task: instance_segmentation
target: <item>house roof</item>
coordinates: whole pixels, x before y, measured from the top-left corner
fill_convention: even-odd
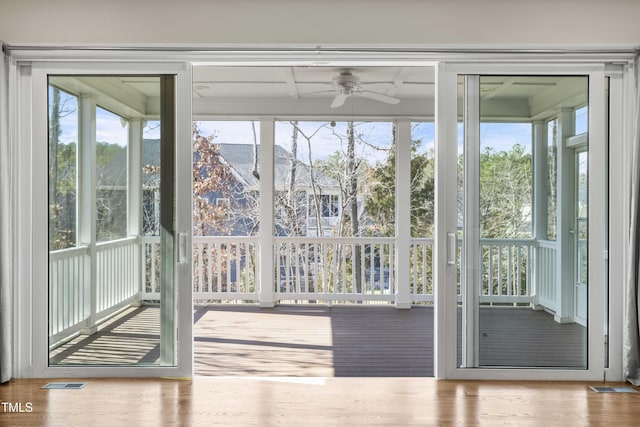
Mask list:
[[[218,145],[220,146],[220,154],[223,159],[243,182],[244,185],[251,187],[257,187],[259,182],[253,173],[254,167],[254,146],[251,144],[227,144],[223,143]],[[339,189],[339,183],[334,179],[316,170],[311,169],[308,165],[296,159],[296,184],[298,187],[307,188],[311,187],[312,173],[317,185],[324,189]],[[275,165],[274,176],[274,185],[276,190],[284,190],[288,189],[291,179],[291,168],[292,154],[282,147],[277,144],[274,148],[274,161]]]
[[[122,146],[110,161],[97,169],[97,174],[96,178],[98,187],[125,187],[127,180],[127,149]]]
[[[254,165],[254,144],[223,144],[217,144],[220,148],[220,155],[222,159],[231,169],[236,177],[245,187],[258,187],[259,181],[253,173]],[[126,150],[123,149],[104,167],[99,175],[99,185],[110,186],[126,186]],[[314,171],[306,164],[296,159],[296,185],[300,188],[309,188],[311,184],[312,172],[317,185],[324,189],[339,189],[339,183],[334,179],[318,171]],[[292,154],[277,144],[274,149],[274,160],[275,164],[274,183],[276,190],[288,190],[291,178],[291,166]],[[160,166],[160,139],[145,139],[143,143],[142,158],[142,165]],[[144,173],[144,186],[152,186],[157,185],[157,174],[151,173]]]

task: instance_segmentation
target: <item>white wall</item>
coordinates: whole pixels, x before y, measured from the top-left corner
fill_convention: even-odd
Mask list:
[[[543,47],[548,46],[578,47],[640,47],[640,0],[54,0],[0,0],[0,40],[12,44],[210,44],[240,43],[245,44],[415,44],[435,47],[482,45]]]

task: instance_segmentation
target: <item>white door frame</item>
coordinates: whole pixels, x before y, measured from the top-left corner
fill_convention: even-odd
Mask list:
[[[607,139],[605,85],[605,64],[524,64],[504,63],[462,64],[440,63],[437,70],[436,115],[436,251],[436,290],[435,339],[436,350],[434,371],[437,378],[460,379],[601,380],[605,374],[604,343],[605,307],[598,295],[604,295],[606,275],[605,253],[607,248],[606,235],[607,203],[598,203],[606,200],[606,143]],[[455,239],[450,239],[457,226],[457,192],[455,187],[457,168],[457,75],[584,75],[589,77],[589,138],[591,142],[589,160],[589,200],[596,201],[589,204],[589,291],[592,296],[589,300],[588,359],[588,369],[573,370],[563,369],[512,369],[460,368],[456,366],[457,354],[457,311],[456,266],[450,258],[454,252]]]
[[[310,54],[292,47],[288,54],[263,48],[263,52],[238,54],[214,49],[197,53],[167,50],[162,52],[141,50],[106,52],[80,48],[68,50],[53,46],[38,50],[14,48],[9,51],[10,69],[10,102],[15,108],[10,111],[10,121],[14,127],[10,133],[10,143],[14,149],[16,170],[16,233],[16,283],[14,298],[17,308],[14,317],[14,377],[41,376],[43,371],[42,363],[34,364],[33,338],[35,321],[32,303],[34,266],[43,259],[32,256],[32,236],[36,231],[32,217],[32,199],[26,191],[33,188],[33,141],[31,133],[31,61],[77,61],[51,64],[68,73],[114,67],[111,72],[130,72],[132,62],[149,61],[147,72],[186,71],[190,68],[186,63],[194,60],[204,64],[259,66],[270,65],[316,65],[320,58],[324,65],[436,65],[436,142],[437,157],[436,164],[436,224],[434,286],[435,315],[434,346],[435,378],[589,379],[594,378],[602,379],[594,369],[587,371],[469,369],[462,371],[456,368],[456,266],[447,264],[448,259],[455,258],[456,211],[450,208],[457,195],[445,182],[456,182],[456,170],[446,167],[456,157],[457,113],[454,97],[457,92],[456,73],[475,74],[495,72],[501,75],[516,73],[574,74],[581,69],[600,73],[602,63],[616,62],[622,64],[615,75],[616,84],[611,86],[612,101],[619,100],[611,104],[611,163],[624,166],[611,171],[610,204],[621,208],[610,212],[610,279],[612,283],[623,283],[628,223],[629,162],[631,149],[626,143],[632,135],[630,111],[633,104],[633,51],[616,54],[581,52],[541,55],[536,51],[472,52],[434,52],[427,50],[408,53],[401,50],[369,48],[369,53],[352,52],[348,49]],[[610,292],[610,305],[615,311],[611,313],[609,342],[611,362],[606,378],[621,379],[622,341],[622,289],[618,287]],[[192,354],[186,354],[187,340],[190,353],[192,345],[191,327],[186,338],[182,329],[187,324],[191,325],[191,312],[182,308],[191,305],[191,298],[180,292],[180,361],[192,359]],[[161,376],[174,374],[175,370],[131,368],[109,368],[104,376],[133,375]],[[188,81],[184,78],[178,78],[178,117],[191,110],[190,76]],[[182,365],[179,375],[190,375],[192,366]],[[190,141],[191,128],[179,130]],[[87,369],[76,374],[87,375]],[[111,66],[110,61],[123,61]],[[79,61],[94,61],[83,65]],[[179,203],[180,208],[191,203]]]
[[[23,135],[20,159],[23,176],[28,179],[28,186],[22,184],[23,191],[30,187],[31,195],[21,200],[19,210],[21,217],[26,219],[20,228],[20,238],[27,242],[27,250],[20,266],[21,276],[26,279],[16,296],[20,314],[17,327],[21,333],[17,336],[15,377],[113,377],[124,376],[157,377],[164,376],[191,377],[193,368],[191,251],[185,251],[183,260],[175,259],[176,312],[175,323],[177,334],[176,366],[167,367],[155,366],[75,366],[71,367],[49,366],[48,337],[48,266],[47,149],[48,134],[47,123],[47,78],[49,74],[68,75],[176,75],[175,136],[177,145],[175,163],[176,170],[175,215],[176,234],[185,233],[187,248],[191,247],[191,111],[192,76],[190,63],[137,63],[133,61],[124,63],[78,62],[39,62],[22,68],[18,80],[22,83],[19,98],[20,110],[18,122]]]

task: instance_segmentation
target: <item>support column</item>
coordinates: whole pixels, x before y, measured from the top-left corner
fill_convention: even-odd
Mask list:
[[[258,273],[259,305],[263,308],[275,307],[274,277],[274,262],[273,239],[274,228],[273,211],[274,189],[274,120],[261,120],[260,125],[260,154],[259,158],[260,176],[260,225],[258,251]]]
[[[88,247],[89,266],[85,273],[85,301],[85,307],[89,307],[89,312],[85,314],[85,326],[81,332],[85,334],[92,334],[96,332],[97,294],[96,226],[96,99],[90,95],[81,95],[79,99],[79,125],[77,149],[78,169],[77,179],[78,183],[77,209],[78,225],[78,244]]]
[[[143,200],[142,189],[142,131],[143,125],[141,119],[130,119],[129,125],[128,158],[127,169],[128,173],[127,186],[127,207],[128,211],[127,218],[127,235],[130,237],[138,237],[138,242],[136,256],[134,263],[136,267],[136,273],[135,275],[138,279],[138,289],[136,300],[139,305],[145,284],[142,260],[143,258],[142,254],[144,249],[140,244],[139,238],[142,228],[142,204]]]
[[[554,319],[560,323],[569,323],[573,321],[574,262],[575,186],[575,165],[574,150],[566,146],[566,139],[573,135],[574,121],[572,109],[562,109],[559,118],[558,164],[557,221],[557,241],[555,286],[556,292],[556,309]]]
[[[410,272],[411,262],[410,258],[411,242],[411,137],[411,124],[409,120],[403,120],[396,123],[397,134],[395,174],[396,178],[395,190],[396,194],[395,203],[395,225],[396,229],[395,262],[396,286],[395,305],[397,309],[410,309],[412,304],[410,289],[411,276]]]
[[[536,242],[548,239],[548,150],[545,137],[546,133],[544,121],[533,121],[533,165],[534,169],[533,178],[533,235]],[[540,265],[539,248],[535,247],[533,255],[533,262],[529,267],[533,269],[532,274],[532,282],[537,288],[542,276],[539,271]],[[543,308],[539,303],[539,294],[536,290],[530,303],[537,310],[542,310]],[[535,292],[532,288],[530,291]]]
[[[142,119],[131,119],[129,123],[128,166],[127,164],[128,178],[128,206],[128,214],[127,218],[128,230],[128,236],[132,237],[136,237],[141,234],[142,224],[141,214],[142,196]]]
[[[144,271],[142,262],[144,249],[140,244],[139,238],[141,234],[142,226],[142,125],[142,119],[131,119],[129,122],[129,141],[127,151],[127,219],[127,236],[132,237],[138,237],[138,242],[135,261],[136,271],[136,276],[138,279],[138,290],[135,303],[139,304],[144,290]]]

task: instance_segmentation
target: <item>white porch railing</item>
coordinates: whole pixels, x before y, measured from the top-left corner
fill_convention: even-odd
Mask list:
[[[553,311],[557,311],[557,296],[556,275],[557,263],[556,258],[557,246],[557,242],[553,241],[539,241],[536,248],[535,269],[536,299],[535,304],[545,307]]]
[[[257,257],[256,250],[258,238],[252,237],[206,237],[198,236],[193,238],[193,294],[194,302],[207,302],[225,300],[258,300],[256,285],[256,273]]]
[[[52,337],[52,342],[56,342],[61,338],[61,334],[71,334],[83,328],[90,312],[90,290],[86,288],[90,281],[90,264],[89,247],[81,247],[54,251],[50,252],[49,257],[49,336]]]
[[[481,239],[481,272],[480,303],[498,304],[503,303],[533,303],[532,298],[535,292],[532,280],[533,255],[536,242],[530,239]]]
[[[199,303],[233,300],[258,300],[257,290],[255,286],[256,276],[257,255],[256,250],[258,239],[254,237],[220,236],[193,236],[193,296],[194,302]],[[142,250],[145,260],[143,300],[160,300],[160,237],[154,236],[142,238]]]
[[[88,246],[51,252],[49,274],[49,333],[53,341],[85,328],[93,328],[96,320],[136,300],[158,300],[160,293],[160,237],[141,237],[102,243],[95,246],[94,266]],[[356,301],[386,303],[393,302],[399,285],[396,281],[395,238],[350,238],[274,237],[273,289],[278,301],[318,301],[339,302]],[[481,243],[482,261],[480,302],[491,304],[537,304],[555,310],[556,242],[538,242],[528,239],[482,239]],[[196,303],[227,301],[259,301],[257,279],[258,237],[193,237],[193,296]],[[433,303],[434,242],[430,237],[411,240],[409,292],[414,303]],[[95,289],[91,289],[90,283],[96,283]]]
[[[395,240],[391,238],[326,238],[304,237],[276,237],[274,241],[275,271],[275,289],[276,300],[364,301],[393,301],[395,297]]]
[[[433,254],[434,238],[414,238],[411,240],[410,261],[410,266],[411,270],[409,287],[413,302],[433,303],[433,284],[434,258]]]
[[[54,343],[84,329],[90,330],[96,326],[96,322],[139,298],[139,288],[137,275],[140,270],[137,237],[95,244],[95,265],[92,266],[91,248],[86,246],[49,252],[49,328],[50,344]]]
[[[97,315],[103,315],[111,311],[116,310],[138,297],[140,291],[137,276],[140,269],[139,262],[138,238],[131,238],[96,244],[96,309]]]

